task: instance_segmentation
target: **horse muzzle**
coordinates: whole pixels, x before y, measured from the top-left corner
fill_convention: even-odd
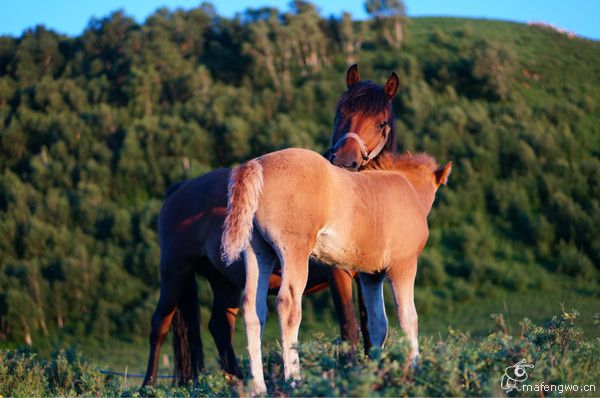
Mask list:
[[[345,134],[335,142],[325,155],[331,163],[336,166],[344,168],[348,170],[355,171],[368,163],[382,151],[387,142],[391,130],[390,126],[386,126],[384,133],[378,144],[370,151],[362,138],[358,134],[351,132]],[[347,143],[351,142],[359,147],[354,150],[349,149]]]
[[[350,171],[357,171],[362,164],[362,162],[357,161],[354,156],[338,156],[334,153],[329,155],[328,159],[334,166],[343,168]]]

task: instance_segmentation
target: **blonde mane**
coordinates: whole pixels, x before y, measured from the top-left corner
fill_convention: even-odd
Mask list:
[[[398,171],[402,171],[413,172],[421,174],[429,174],[434,172],[440,167],[433,157],[425,153],[421,153],[413,154],[408,152],[403,154],[384,153],[380,155],[364,167],[364,170],[375,170]]]

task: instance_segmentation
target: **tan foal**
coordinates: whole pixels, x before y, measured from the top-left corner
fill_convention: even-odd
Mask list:
[[[310,256],[332,266],[361,272],[360,279],[365,299],[372,346],[383,346],[387,333],[387,321],[383,300],[383,280],[386,276],[391,283],[401,328],[411,343],[411,359],[418,355],[418,320],[414,302],[414,285],[418,257],[428,238],[427,218],[440,185],[445,184],[451,171],[451,162],[441,169],[430,156],[423,154],[379,157],[362,173],[352,173],[332,165],[315,152],[294,148],[271,153],[250,161],[233,170],[229,181],[227,213],[222,241],[223,255],[226,262],[235,261],[244,252],[247,278],[243,304],[252,374],[254,381],[254,393],[266,392],[262,368],[260,315],[265,314],[268,277],[276,260],[281,261],[282,279],[277,301],[281,332],[285,379],[297,379],[300,375],[299,357],[296,347],[301,316],[301,298],[308,276],[308,260]]]

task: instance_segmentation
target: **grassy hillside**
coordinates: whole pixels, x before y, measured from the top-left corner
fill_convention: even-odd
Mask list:
[[[406,40],[399,50],[384,40],[385,24],[320,19],[310,4],[286,12],[269,9],[249,11],[238,19],[216,18],[209,5],[188,11],[160,9],[141,24],[120,13],[92,21],[81,36],[70,38],[36,27],[18,38],[0,37],[0,278],[0,346],[14,348],[31,340],[34,349],[46,355],[57,345],[79,344],[84,353],[109,366],[143,369],[149,323],[158,295],[159,251],[154,227],[163,192],[169,184],[282,147],[300,146],[322,151],[328,146],[335,102],[344,89],[344,74],[350,62],[358,62],[362,77],[381,82],[395,70],[402,81],[395,103],[400,150],[427,151],[443,162],[453,160],[455,167],[448,186],[440,191],[430,218],[431,236],[421,259],[417,285],[417,303],[423,336],[447,335],[449,326],[485,337],[490,332],[489,313],[503,312],[514,333],[518,333],[517,320],[526,317],[541,322],[560,310],[560,304],[579,309],[586,339],[599,334],[592,320],[600,302],[600,158],[600,44],[543,28],[496,21],[422,17],[406,21]],[[330,297],[325,293],[305,300],[303,332],[306,337],[326,325],[328,339],[337,334]],[[207,284],[201,281],[202,323],[206,326],[212,296]],[[103,359],[107,346],[130,354]],[[215,350],[204,326],[205,347],[212,361]],[[243,353],[243,333],[237,333],[238,353]],[[266,336],[277,336],[272,322]]]

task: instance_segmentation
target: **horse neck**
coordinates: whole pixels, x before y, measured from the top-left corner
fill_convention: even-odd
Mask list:
[[[419,173],[408,171],[402,171],[401,173],[409,182],[413,187],[417,195],[417,197],[425,215],[428,215],[432,207],[433,203],[435,199],[435,188],[431,182],[429,178],[426,177]]]

